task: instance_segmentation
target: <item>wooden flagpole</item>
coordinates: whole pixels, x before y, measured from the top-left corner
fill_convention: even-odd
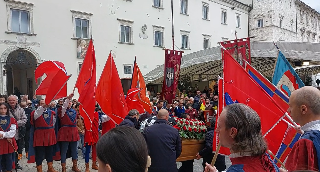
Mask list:
[[[219,142],[217,147],[216,150],[216,151],[211,163],[211,166],[214,166],[215,163],[220,149],[221,147],[221,143]]]

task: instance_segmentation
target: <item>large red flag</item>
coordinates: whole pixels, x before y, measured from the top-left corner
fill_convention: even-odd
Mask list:
[[[44,79],[36,90],[36,95],[46,95],[45,102],[47,104],[48,104],[53,100],[68,96],[67,95],[67,82],[71,75],[68,76],[63,63],[56,61],[47,61],[40,64],[35,71],[35,77],[36,81],[45,74],[46,74],[46,78]]]
[[[118,124],[123,121],[124,118],[128,113],[126,101],[124,95],[122,86],[121,81],[118,74],[116,66],[112,56],[111,53],[110,53],[107,61],[101,75],[97,86],[96,95],[96,99],[100,106],[103,112],[111,118],[114,122]]]
[[[79,108],[80,115],[84,118],[84,121],[86,129],[89,130],[91,129],[93,116],[94,116],[96,100],[95,98],[96,82],[96,62],[94,48],[92,40],[90,40],[90,41],[86,55],[79,74],[75,87],[78,88],[78,92],[80,96],[78,101],[81,104]]]
[[[165,51],[165,57],[164,76],[163,85],[162,89],[162,93],[161,98],[164,98],[169,103],[173,103],[174,98],[175,100],[176,91],[178,84],[179,77],[180,73],[180,68],[182,55],[182,51],[168,50],[167,48]]]
[[[133,75],[132,76],[132,81],[131,88],[137,88],[141,90],[136,94],[135,98],[137,99],[144,109],[146,111],[151,114],[152,113],[152,109],[150,101],[148,97],[146,97],[146,85],[142,74],[135,60],[134,67]],[[128,92],[129,94],[129,91]]]
[[[285,110],[277,104],[273,98],[258,84],[256,82],[231,56],[227,51],[223,51],[224,61],[223,75],[224,77],[223,81],[222,94],[224,98],[222,104],[227,105],[233,103],[243,103],[249,106],[253,109],[259,114],[261,121],[262,129],[262,133],[265,137],[268,144],[268,148],[275,153],[279,148],[286,131],[290,123],[286,121],[282,120],[285,116]],[[219,152],[223,154],[228,154],[228,152]],[[214,150],[216,144],[214,142]],[[238,75],[234,75],[235,72]]]

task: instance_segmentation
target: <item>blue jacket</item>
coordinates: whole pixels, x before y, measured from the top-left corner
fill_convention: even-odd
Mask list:
[[[153,125],[149,127],[145,128],[144,133],[143,133],[146,140],[148,146],[149,152],[152,162],[150,168],[149,166],[148,172],[177,172],[176,159],[180,156],[182,149],[181,139],[179,135],[178,130],[169,125],[167,120],[162,119],[157,119]]]

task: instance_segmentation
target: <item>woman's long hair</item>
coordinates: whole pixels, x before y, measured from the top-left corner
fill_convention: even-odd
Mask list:
[[[114,128],[102,136],[99,140],[97,144],[97,155],[100,160],[105,164],[109,164],[113,172],[145,172],[147,167],[148,151],[146,141],[142,135],[139,131],[132,127],[122,126]]]

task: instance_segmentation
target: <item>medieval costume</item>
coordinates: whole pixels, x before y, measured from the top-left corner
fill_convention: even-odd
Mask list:
[[[92,123],[91,130],[85,130],[84,143],[85,141],[85,155],[86,171],[84,172],[90,172],[89,167],[89,156],[92,146],[92,169],[98,170],[97,162],[96,157],[97,157],[96,150],[96,143],[98,142],[99,136],[99,116],[98,112],[94,112],[94,117],[92,121]]]
[[[244,154],[234,153],[229,156],[232,163],[232,164],[227,170],[227,172],[236,171],[255,172],[279,172],[279,169],[271,159],[269,155],[267,154],[266,153],[260,156],[251,156],[251,155],[248,151],[248,154]]]
[[[46,109],[41,106],[36,110],[31,113],[31,118],[30,122],[32,126],[31,130],[30,141],[30,145],[28,157],[28,163],[32,163],[36,161],[37,168],[37,172],[42,172],[42,162],[44,157],[45,157],[48,165],[48,172],[56,172],[53,167],[52,165],[53,163],[54,147],[57,143],[56,139],[56,135],[54,127],[55,127],[56,119],[55,115],[56,115],[53,111]]]
[[[287,170],[290,171],[308,170],[313,171],[319,171],[320,163],[320,120],[316,120],[308,123],[301,127],[301,130],[305,131],[304,132],[304,133],[301,137],[294,145],[288,157],[285,165]]]
[[[5,162],[5,166],[4,170],[0,163],[0,171],[3,170],[10,172],[12,169],[14,165],[14,157],[15,157],[14,153],[17,149],[18,148],[16,143],[15,136],[17,128],[16,120],[12,117],[5,115],[0,115],[0,134],[4,135],[1,137],[0,138],[0,162],[2,161],[2,158]]]
[[[73,109],[68,107],[70,100],[66,98],[65,102],[61,108],[59,108],[58,113],[60,121],[61,128],[59,129],[58,136],[58,143],[59,141],[61,148],[60,146],[61,160],[62,172],[66,172],[66,162],[68,147],[70,148],[71,155],[73,163],[73,165],[72,170],[76,172],[80,172],[80,171],[77,166],[78,155],[77,154],[77,143],[79,140],[79,136],[77,126],[77,114],[76,110]]]

